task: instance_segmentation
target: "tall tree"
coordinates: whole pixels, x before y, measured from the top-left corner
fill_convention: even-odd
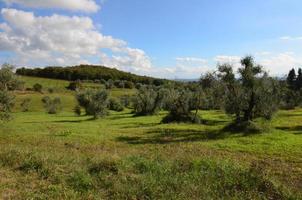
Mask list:
[[[219,76],[222,82],[225,86],[225,109],[227,113],[236,115],[236,122],[251,121],[259,117],[263,117],[267,119],[270,119],[273,113],[276,111],[278,102],[278,92],[277,85],[272,78],[268,77],[267,73],[265,73],[260,65],[255,64],[254,60],[251,56],[247,56],[241,60],[241,67],[238,71],[238,79],[233,71],[233,66],[228,64],[220,65],[219,68]]]
[[[17,79],[14,73],[13,72],[13,66],[8,64],[3,64],[0,70],[0,120],[9,120],[11,117],[11,109],[13,108],[14,104],[14,95],[9,92],[9,90],[11,90],[15,89],[16,85]]]
[[[296,77],[297,79],[296,73],[294,68],[290,70],[288,75],[287,78],[287,83],[290,89],[294,90],[296,87]]]
[[[299,90],[302,88],[302,70],[300,67],[298,70],[298,74],[296,80],[296,89]]]

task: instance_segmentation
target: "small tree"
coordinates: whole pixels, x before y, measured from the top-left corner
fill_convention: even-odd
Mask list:
[[[69,90],[75,91],[79,89],[82,89],[83,86],[81,81],[77,80],[79,81],[70,82],[68,86],[66,88]]]
[[[50,97],[46,96],[42,98],[42,103],[43,101],[44,107],[45,109],[48,114],[56,114],[60,112],[62,110],[61,99],[58,97],[51,99]]]
[[[121,103],[123,107],[129,108],[131,104],[131,97],[128,95],[124,95],[120,97],[120,103]]]
[[[11,119],[11,114],[10,114],[13,107],[14,106],[15,96],[8,91],[17,89],[18,81],[18,80],[13,71],[14,67],[11,65],[7,64],[3,64],[0,70],[0,120],[6,121]]]
[[[108,106],[109,110],[111,110],[119,112],[123,111],[124,109],[123,105],[116,99],[114,98],[110,98],[109,101]]]
[[[93,115],[95,119],[108,115],[108,108],[107,110],[108,105],[109,95],[107,91],[103,90],[85,90],[87,91],[79,92],[76,96],[76,98],[80,106],[84,108],[86,112],[87,115]]]
[[[197,89],[197,90],[193,92],[187,89],[183,89],[175,90],[170,91],[168,99],[168,108],[169,114],[161,121],[165,123],[176,122],[183,122],[200,123],[200,119],[198,115],[198,111],[201,107],[202,95],[200,88]]]
[[[236,118],[236,123],[247,122],[252,121],[256,118],[262,117],[267,119],[271,118],[273,113],[277,110],[279,97],[278,87],[274,80],[271,78],[263,71],[261,66],[255,64],[252,57],[249,56],[242,59],[241,62],[242,67],[239,70],[239,77],[240,78],[236,79],[231,65],[227,64],[221,65],[219,67],[220,77],[225,89],[224,105],[225,109],[228,114],[235,114]]]
[[[133,89],[134,87],[134,83],[130,81],[126,81],[124,84],[124,87],[128,89]]]
[[[3,90],[2,92],[0,89],[0,120],[5,121],[7,121],[11,119],[11,114],[10,114],[15,102],[15,97],[9,93],[10,92]]]
[[[0,90],[4,90],[6,91],[10,90],[14,90],[18,88],[21,83],[17,78],[14,72],[13,73],[14,67],[15,66],[8,64],[4,64],[1,66],[0,73]]]
[[[105,87],[106,89],[110,89],[114,88],[114,81],[111,79],[110,79],[106,82]]]
[[[37,92],[40,92],[41,94],[43,87],[41,84],[37,83],[33,85],[33,90]]]
[[[152,115],[157,113],[162,107],[165,97],[165,93],[164,89],[157,89],[153,87],[149,87],[145,86],[140,89],[139,90],[133,100],[134,111],[136,115]]]
[[[26,98],[24,99],[23,99],[20,105],[22,112],[28,112],[29,110],[29,108],[31,100],[30,98]]]

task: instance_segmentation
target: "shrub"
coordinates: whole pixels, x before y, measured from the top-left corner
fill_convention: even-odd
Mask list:
[[[87,91],[79,92],[76,96],[76,98],[80,106],[84,108],[86,112],[87,115],[91,115],[94,116],[95,119],[101,117],[106,116],[108,113],[108,108],[107,110],[109,96],[108,92],[104,90],[85,90]]]
[[[180,90],[174,90],[170,91],[170,95],[169,95],[167,108],[169,112],[169,113],[162,121],[163,123],[178,122],[183,122],[200,123],[200,120],[198,116],[198,110],[200,107],[200,100],[201,102],[200,94],[197,92],[194,93],[187,89],[182,89]],[[195,113],[192,113],[193,110],[195,110]]]
[[[110,79],[106,82],[105,87],[106,89],[110,89],[114,88],[114,84],[113,80]]]
[[[21,81],[17,79],[17,78],[13,71],[14,67],[13,65],[8,64],[4,64],[1,66],[0,73],[0,90],[4,90],[6,91],[11,90],[15,90],[19,88],[23,84],[24,86],[24,82]]]
[[[42,98],[42,101],[44,105],[44,109],[45,108],[47,113],[51,114],[55,114],[59,113],[62,109],[61,103],[61,99],[58,97],[51,99],[50,97],[46,96]]]
[[[79,81],[73,81],[75,82],[70,82],[68,86],[66,87],[69,91],[70,90],[74,91],[82,88],[83,87],[81,82]]]
[[[116,99],[114,98],[110,98],[109,101],[108,106],[109,110],[111,110],[119,112],[123,111],[124,109],[123,105]]]
[[[131,97],[128,95],[124,95],[120,97],[120,103],[125,107],[129,108],[131,104]]]
[[[54,88],[48,88],[48,92],[51,94],[54,93]]]
[[[10,114],[15,102],[15,96],[14,96],[7,91],[1,91],[0,89],[0,120],[5,121],[10,120],[11,118],[11,114]]]
[[[124,84],[124,88],[131,89],[135,88],[134,87],[134,83],[130,81],[125,81]]]
[[[30,98],[26,98],[24,99],[23,99],[20,105],[22,112],[28,112],[29,110],[29,108],[31,100]]]
[[[164,99],[165,95],[163,90],[160,90],[153,87],[142,87],[137,93],[133,100],[134,111],[136,115],[151,115],[155,114],[161,109]]]
[[[33,85],[33,90],[36,92],[40,92],[41,94],[43,86],[41,84],[37,83]]]

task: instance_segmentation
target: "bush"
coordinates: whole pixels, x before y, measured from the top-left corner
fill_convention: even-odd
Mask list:
[[[47,113],[50,114],[55,114],[59,113],[62,109],[61,103],[61,99],[58,97],[51,99],[50,97],[46,96],[42,98],[42,101],[44,105],[44,109],[45,108]]]
[[[135,88],[134,87],[134,83],[130,81],[126,81],[125,83],[124,81],[124,88],[131,89]]]
[[[131,104],[131,97],[128,95],[124,95],[120,97],[120,102],[122,105],[123,106],[127,108],[129,108]]]
[[[29,108],[31,100],[30,98],[26,98],[24,99],[23,99],[20,105],[22,112],[28,112],[29,110]]]
[[[79,81],[73,81],[75,82],[70,82],[68,86],[66,88],[69,90],[75,91],[82,88],[82,83]]]
[[[18,89],[23,88],[24,84],[24,82],[20,81],[16,76],[13,71],[14,67],[13,65],[8,64],[4,64],[1,66],[0,73],[0,90],[4,90],[6,91],[10,90],[14,90]]]
[[[167,108],[169,112],[169,113],[162,121],[163,123],[178,122],[200,123],[200,119],[198,115],[198,110],[200,107],[200,101],[201,99],[199,93],[197,92],[194,93],[189,90],[185,89],[181,89],[183,90],[174,90],[170,91],[170,94],[167,100]],[[193,110],[195,110],[195,113],[192,113]]]
[[[110,79],[106,82],[105,87],[106,89],[110,89],[114,88],[114,84],[113,80]]]
[[[37,83],[33,85],[33,90],[36,92],[40,92],[41,94],[43,86],[41,84]]]
[[[109,110],[111,110],[119,112],[123,111],[124,109],[123,105],[116,99],[114,98],[110,98],[109,101],[108,106]]]
[[[85,90],[87,91],[79,92],[76,96],[76,98],[80,106],[84,108],[86,112],[86,115],[90,115],[94,116],[95,119],[101,117],[108,115],[108,108],[107,110],[108,105],[109,95],[107,91],[103,90]]]
[[[51,94],[54,93],[54,88],[48,88],[48,92]]]
[[[133,99],[134,113],[137,115],[152,115],[157,113],[162,107],[163,102],[165,97],[164,91],[162,90],[157,89],[153,87],[142,87],[137,93],[135,97]]]
[[[0,120],[5,121],[10,120],[11,118],[11,114],[10,114],[15,102],[15,97],[7,91],[1,91],[0,89]]]

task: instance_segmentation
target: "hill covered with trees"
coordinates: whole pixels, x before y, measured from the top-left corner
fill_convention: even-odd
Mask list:
[[[47,78],[67,80],[69,81],[82,80],[93,80],[93,81],[97,80],[101,81],[102,80],[108,81],[109,80],[114,80],[112,81],[119,80],[130,81],[134,83],[149,84],[153,84],[158,86],[163,84],[169,82],[169,80],[136,75],[128,72],[124,72],[114,68],[110,68],[102,66],[88,65],[78,65],[80,66],[64,67],[55,67],[37,68],[31,69],[27,68],[23,68],[17,69],[16,73],[19,75],[31,76]]]

